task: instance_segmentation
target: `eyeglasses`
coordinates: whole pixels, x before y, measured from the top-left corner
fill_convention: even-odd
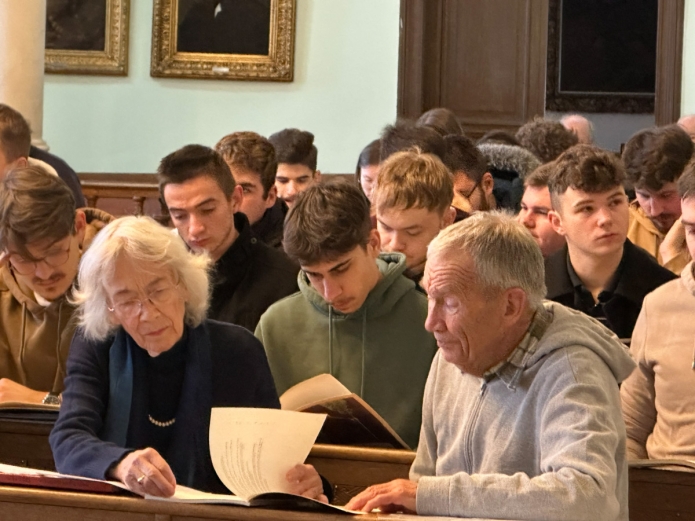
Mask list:
[[[468,200],[470,200],[471,197],[479,185],[479,181],[477,182],[476,182],[467,194],[460,194],[462,197]]]
[[[172,301],[177,294],[179,285],[177,284],[155,289],[148,294],[145,299],[130,299],[123,301],[114,303],[112,307],[108,307],[108,310],[119,315],[123,318],[130,319],[140,316],[146,302],[148,302],[158,309],[162,306],[167,304]]]
[[[7,258],[16,272],[22,275],[31,275],[36,269],[38,264],[42,262],[53,268],[57,268],[65,264],[69,258],[70,255],[71,243],[66,248],[50,254],[44,257],[31,260],[27,259],[16,253],[11,253]]]

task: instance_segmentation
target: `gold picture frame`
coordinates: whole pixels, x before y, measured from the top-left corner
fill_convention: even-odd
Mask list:
[[[202,0],[154,0],[151,60],[151,76],[187,78],[291,82],[294,75],[294,53],[296,0],[236,0],[229,4],[222,0],[216,3]],[[225,5],[229,5],[229,11],[235,10],[231,15],[225,16]]]
[[[61,74],[110,75],[126,76],[128,72],[128,41],[130,0],[100,0],[103,4],[90,0],[83,0],[70,3],[63,2],[59,4],[62,11],[52,12],[52,1],[47,1],[47,46],[45,56],[45,73]],[[85,21],[84,31],[80,31],[80,21]],[[89,11],[95,9],[99,11],[94,17]],[[82,19],[74,13],[86,12]],[[60,43],[61,35],[69,35],[71,39],[64,38]],[[100,22],[104,22],[103,30]]]

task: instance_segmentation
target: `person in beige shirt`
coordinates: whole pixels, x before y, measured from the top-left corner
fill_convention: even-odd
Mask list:
[[[690,262],[682,271],[680,278],[664,284],[646,297],[634,330],[630,352],[638,367],[623,384],[621,390],[622,409],[627,431],[627,450],[629,459],[690,459],[695,457],[695,395],[691,392],[695,385],[695,353],[693,349],[695,334],[695,284],[694,263]],[[682,198],[682,221],[690,255],[695,254],[695,168],[691,163],[679,179],[679,192]]]
[[[645,129],[632,136],[626,145],[622,155],[628,180],[635,190],[637,200],[630,205],[630,222],[627,237],[635,244],[646,250],[656,258],[660,264],[678,275],[690,260],[682,227],[678,222],[681,214],[681,206],[677,186],[677,182],[685,167],[691,159],[694,145],[685,131],[677,125],[668,126]]]

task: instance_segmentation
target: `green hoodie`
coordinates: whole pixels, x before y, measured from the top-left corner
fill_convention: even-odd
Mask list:
[[[278,392],[282,393],[295,384],[323,373],[329,373],[373,407],[412,448],[417,445],[420,429],[424,387],[431,362],[436,351],[435,338],[423,328],[427,313],[427,300],[404,275],[405,257],[400,254],[381,254],[377,260],[382,276],[359,310],[347,315],[336,312],[311,286],[304,273],[300,272],[298,282],[300,291],[273,304],[261,318],[255,333],[264,345]]]

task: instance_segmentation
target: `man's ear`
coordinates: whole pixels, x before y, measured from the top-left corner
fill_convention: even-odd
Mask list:
[[[456,207],[450,206],[445,210],[442,221],[441,230],[449,226],[454,222],[456,215]]]
[[[314,182],[320,182],[321,178],[321,171],[317,169],[314,173],[314,174],[313,178]]]
[[[550,210],[548,213],[548,219],[555,232],[560,235],[565,236],[564,226],[563,226],[561,213],[555,210]]]
[[[232,208],[234,213],[238,212],[240,207],[243,200],[243,189],[240,185],[236,185],[232,193],[231,198]]]
[[[513,287],[504,291],[505,297],[505,311],[504,316],[506,321],[510,323],[514,323],[521,319],[527,308],[528,299],[525,291],[518,287]]]
[[[74,225],[75,229],[75,234],[78,239],[78,244],[82,247],[84,240],[87,227],[85,211],[81,210],[76,210],[75,217]]]
[[[369,252],[376,258],[379,254],[381,250],[381,241],[380,236],[377,229],[372,229],[370,232],[369,238],[367,246]]]
[[[494,188],[494,178],[490,172],[486,172],[481,179],[480,185],[483,191],[486,196],[490,196]]]
[[[268,209],[272,207],[276,202],[277,198],[277,188],[274,183],[273,186],[269,189],[265,202],[265,208]]]

